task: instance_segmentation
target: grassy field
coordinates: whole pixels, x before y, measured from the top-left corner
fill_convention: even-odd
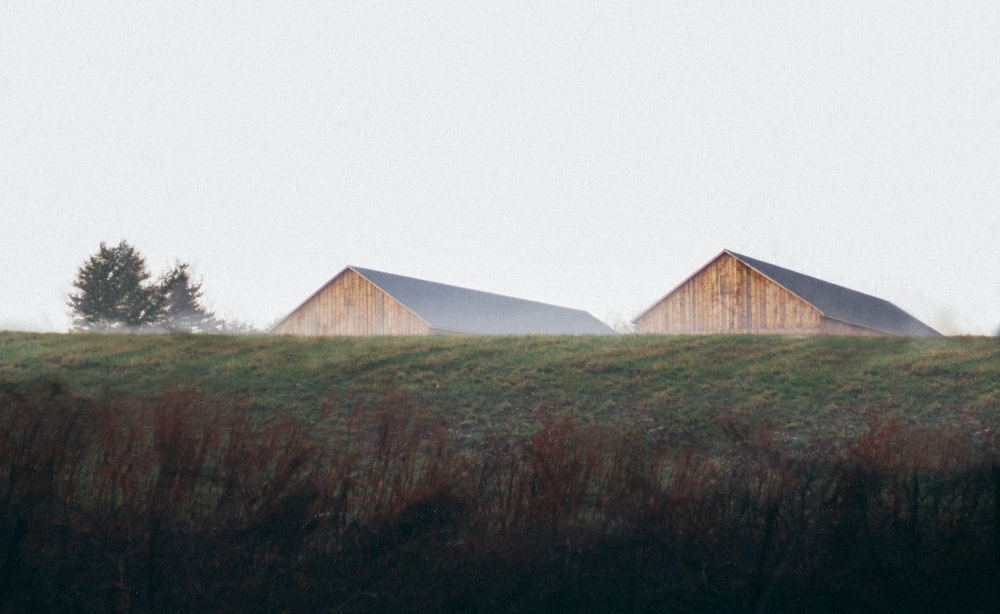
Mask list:
[[[991,338],[563,337],[301,339],[262,336],[78,335],[0,333],[0,612],[58,611],[573,612],[636,611],[731,612],[988,612],[1000,597],[1000,341]]]
[[[553,415],[596,426],[623,422],[679,437],[678,445],[710,446],[719,428],[737,421],[759,429],[773,430],[777,439],[793,447],[818,440],[854,441],[872,421],[897,416],[907,425],[931,429],[958,426],[979,431],[995,428],[1000,417],[1000,341],[991,337],[925,339],[826,337],[802,338],[734,336],[662,337],[658,336],[570,337],[293,338],[136,335],[51,335],[0,333],[0,383],[35,386],[55,385],[95,399],[146,398],[180,388],[196,389],[211,397],[243,399],[263,416],[295,414],[321,428],[334,428],[349,414],[370,411],[388,398],[402,398],[450,423],[455,436],[477,441],[486,436],[530,433]]]

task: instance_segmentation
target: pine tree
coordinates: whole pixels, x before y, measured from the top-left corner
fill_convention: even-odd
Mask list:
[[[79,291],[70,294],[68,303],[72,310],[73,329],[80,331],[106,331],[145,327],[156,323],[160,320],[163,310],[161,291],[155,284],[147,284],[150,275],[146,268],[145,261],[139,252],[125,241],[121,241],[116,247],[109,247],[102,241],[98,253],[90,257],[80,268],[73,284]]]
[[[163,276],[159,284],[159,289],[163,306],[162,326],[172,332],[205,332],[219,329],[221,324],[201,303],[201,283],[193,283],[188,272],[188,264],[177,261],[173,269]]]

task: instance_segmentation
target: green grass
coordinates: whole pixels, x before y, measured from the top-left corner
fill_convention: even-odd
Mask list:
[[[432,412],[452,426],[455,436],[477,441],[485,437],[529,433],[556,417],[597,425],[627,422],[648,426],[649,433],[666,433],[683,445],[710,445],[736,421],[753,429],[772,429],[777,439],[793,447],[815,440],[848,441],[856,439],[873,420],[899,416],[906,425],[931,429],[958,425],[983,431],[1000,427],[1000,341],[981,337],[925,339],[896,338],[729,336],[302,338],[258,336],[76,335],[0,333],[0,383],[37,386],[54,385],[95,399],[148,398],[173,389],[194,387],[209,396],[247,400],[263,418],[292,411],[321,428],[335,428],[343,418],[372,410],[387,398],[404,398],[415,407]]]

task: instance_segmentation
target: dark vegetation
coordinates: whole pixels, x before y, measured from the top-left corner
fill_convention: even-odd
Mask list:
[[[900,339],[728,337],[309,339],[254,337],[0,334],[0,612],[55,611],[148,612],[181,611],[397,612],[404,611],[958,612],[993,611],[1000,593],[1000,349],[995,339]]]

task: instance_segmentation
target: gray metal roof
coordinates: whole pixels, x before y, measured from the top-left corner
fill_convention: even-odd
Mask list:
[[[348,267],[381,289],[434,328],[453,332],[483,334],[615,334],[612,329],[584,311],[557,306],[372,270],[354,266]]]
[[[755,259],[726,250],[730,254],[814,306],[826,316],[892,334],[919,336],[939,336],[939,333],[888,301]]]

